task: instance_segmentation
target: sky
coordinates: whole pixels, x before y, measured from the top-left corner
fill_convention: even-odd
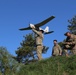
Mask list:
[[[67,28],[67,27],[69,24],[68,20],[71,20],[76,14],[76,0],[0,0],[0,46],[6,47],[9,53],[16,56],[15,51],[16,51],[19,46],[20,48],[20,41],[21,43],[24,38],[23,37],[23,36],[32,32],[31,30],[29,31],[19,31],[20,28],[27,27],[29,26],[29,23],[36,24],[40,22],[53,15],[54,16],[56,17],[54,19],[43,26],[42,25],[43,30],[46,26],[49,26],[50,30],[52,30],[55,32],[53,33],[48,35],[44,35],[44,37],[43,44],[48,47],[49,47],[49,49],[46,54],[42,54],[43,58],[47,58],[51,56],[52,49],[53,45],[53,40],[55,39],[59,40],[57,41],[59,42],[63,41],[66,37],[65,38],[64,33],[68,31]]]

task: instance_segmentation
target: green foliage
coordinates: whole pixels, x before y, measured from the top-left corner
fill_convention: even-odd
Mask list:
[[[76,16],[75,16],[70,20],[67,21],[69,22],[68,29],[71,33],[76,34]]]
[[[76,75],[76,55],[72,55],[74,56],[67,57],[63,56],[51,57],[47,59],[41,60],[43,61],[32,62],[31,64],[25,65],[20,63],[20,64],[14,61],[13,63],[11,60],[10,58],[10,60],[7,64],[9,64],[10,61],[12,64],[12,68],[10,70],[10,65],[5,65],[4,68],[6,68],[4,73],[6,74],[4,75]],[[3,73],[1,72],[0,72],[0,75]],[[3,59],[4,60],[5,60],[5,58]],[[4,61],[4,63],[5,62],[7,61]],[[7,59],[8,61],[8,58]]]
[[[9,54],[9,53],[5,47],[0,47],[0,75],[2,75],[2,73],[6,75],[14,75],[15,72],[18,72],[19,66],[17,62],[18,61],[16,61],[13,59],[11,54]]]
[[[52,57],[38,62],[32,63],[28,65],[22,66],[22,67],[18,74],[25,75],[76,75],[76,56],[71,56],[67,58],[68,57],[62,56],[58,56],[56,57]]]
[[[2,62],[0,69],[0,75],[2,74],[1,68],[4,68],[5,69],[4,73],[6,74],[4,75],[76,75],[76,55],[71,56],[69,57],[61,56],[51,57],[47,59],[41,60],[43,61],[38,61],[30,63],[31,64],[26,65],[19,63],[16,62],[8,52],[6,49],[7,48],[1,47],[0,48],[0,62]]]
[[[24,35],[24,40],[20,43],[21,47],[19,47],[16,51],[17,56],[17,60],[20,62],[24,62],[25,63],[29,61],[27,60],[34,59],[35,58],[36,52],[35,42],[35,38],[33,34],[29,34],[25,36]]]
[[[62,47],[63,47],[63,42],[59,42],[58,44]]]

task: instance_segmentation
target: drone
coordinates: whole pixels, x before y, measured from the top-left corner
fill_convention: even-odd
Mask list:
[[[43,26],[50,21],[56,17],[54,16],[50,16],[50,17],[46,19],[39,23],[35,24],[29,24],[29,26],[25,28],[20,28],[19,30],[23,31],[24,30],[31,30],[32,28],[30,27],[34,26],[37,31],[42,30],[44,31],[44,34],[49,34],[55,32],[53,31],[49,31],[49,27],[48,26],[44,29],[41,28],[41,26]]]

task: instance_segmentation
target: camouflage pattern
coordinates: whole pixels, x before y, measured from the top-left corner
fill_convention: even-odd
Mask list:
[[[43,59],[42,56],[42,52],[43,46],[37,46],[37,52],[38,60],[42,60]]]
[[[36,34],[35,35],[36,41],[36,45],[40,45],[39,44],[43,45],[42,40],[43,42],[43,34],[41,32],[34,29],[32,29]]]
[[[72,34],[71,35],[70,39],[68,36],[65,41],[64,43],[63,41],[64,46],[64,50],[65,54],[68,54],[68,51],[66,50],[72,50],[70,51],[74,54],[76,54],[76,35]]]
[[[36,40],[37,52],[38,60],[42,60],[42,55],[43,45],[42,40],[43,42],[43,33],[39,31],[35,30],[37,29],[31,29],[34,31]]]
[[[62,50],[60,46],[57,44],[53,46],[52,52],[52,56],[57,56],[62,54]]]

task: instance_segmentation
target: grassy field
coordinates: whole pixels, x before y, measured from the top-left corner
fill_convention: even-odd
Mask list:
[[[20,71],[16,74],[14,75],[76,75],[76,56],[64,57],[66,56],[58,56],[56,57],[51,57],[47,59],[45,59],[41,61],[29,64],[30,65],[25,65],[21,66],[21,67]]]

